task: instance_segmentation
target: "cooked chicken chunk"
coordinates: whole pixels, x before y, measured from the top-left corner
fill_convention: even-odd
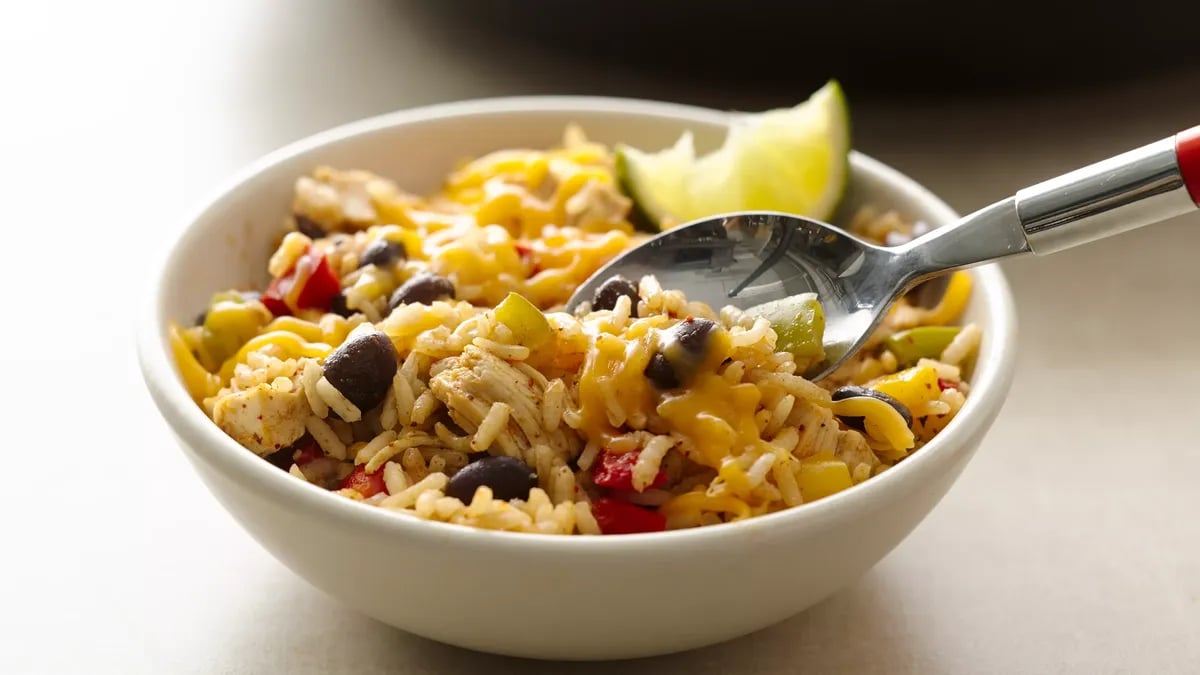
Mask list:
[[[227,394],[216,400],[212,417],[219,427],[236,440],[260,455],[267,455],[292,444],[305,433],[304,421],[307,417],[307,403],[302,389],[294,388],[287,392],[264,383],[242,391]]]
[[[507,429],[498,435],[490,451],[494,455],[506,455],[530,460],[530,449],[535,445],[545,445],[566,456],[575,456],[582,444],[576,433],[563,425],[550,432],[543,427],[540,403],[544,393],[540,383],[507,362],[470,345],[461,356],[448,359],[444,366],[430,381],[431,391],[446,407],[453,421],[470,434],[475,433],[494,402],[503,402],[511,407]]]

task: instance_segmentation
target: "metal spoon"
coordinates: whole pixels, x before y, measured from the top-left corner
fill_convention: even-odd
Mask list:
[[[1018,191],[1015,195],[894,248],[870,244],[831,224],[777,212],[744,212],[719,215],[676,227],[618,256],[579,287],[566,305],[570,312],[591,299],[597,287],[614,274],[633,279],[654,274],[664,288],[681,290],[690,298],[718,308],[730,304],[745,310],[805,293],[816,292],[825,312],[825,359],[804,373],[813,381],[827,376],[853,355],[877,327],[893,303],[919,283],[946,272],[1023,254],[1045,255],[1175,217],[1200,207],[1200,129],[1195,128]]]

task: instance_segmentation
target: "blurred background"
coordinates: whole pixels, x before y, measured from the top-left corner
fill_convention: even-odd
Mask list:
[[[35,479],[14,479],[0,494],[6,538],[27,553],[0,555],[0,672],[26,673],[397,672],[565,672],[554,664],[524,664],[441,647],[364,620],[308,588],[239,531],[197,481],[147,399],[133,359],[131,320],[147,282],[145,261],[175,236],[188,209],[234,170],[274,148],[333,125],[402,108],[465,98],[544,93],[645,97],[748,110],[796,104],[830,76],[843,81],[850,99],[855,147],[909,174],[965,212],[1033,183],[1200,123],[1200,4],[1192,0],[1143,0],[1125,4],[1019,0],[1002,3],[896,2],[441,0],[214,0],[195,2],[0,2],[0,178],[4,199],[6,308],[22,329],[0,331],[0,372],[21,388],[5,449],[55,461]],[[630,672],[791,672],[801,662],[820,672],[1192,672],[1200,659],[1200,560],[1195,477],[1200,470],[1191,415],[1200,406],[1194,313],[1178,309],[1200,286],[1200,218],[1192,216],[1040,260],[1004,263],[1021,313],[1020,367],[1011,397],[987,442],[943,505],[865,580],[804,615],[748,639],[675,658],[634,663]],[[62,429],[64,405],[78,434],[48,442],[47,430]]]

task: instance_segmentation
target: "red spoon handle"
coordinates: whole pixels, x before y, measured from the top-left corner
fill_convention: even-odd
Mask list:
[[[1189,195],[1198,207],[1200,207],[1200,126],[1196,126],[1176,134],[1175,141],[1176,157],[1180,173]]]

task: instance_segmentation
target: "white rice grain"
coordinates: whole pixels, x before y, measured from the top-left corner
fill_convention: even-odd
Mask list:
[[[674,445],[674,441],[670,436],[660,435],[652,439],[640,452],[632,470],[632,483],[635,491],[640,492],[653,483],[661,467],[662,461],[666,454]]]
[[[459,512],[465,509],[465,505],[455,497],[444,496],[437,499],[434,505],[434,513],[437,519],[445,521],[449,519]]]
[[[584,471],[590,470],[596,459],[601,448],[599,444],[594,440],[590,440],[581,453],[577,460],[577,465]]]
[[[383,507],[401,509],[413,507],[421,494],[432,493],[435,500],[439,495],[440,491],[444,489],[448,480],[446,474],[432,473],[410,486],[395,494],[391,495],[379,505]]]
[[[408,479],[401,465],[395,462],[389,461],[384,465],[383,476],[385,485],[389,494],[396,494],[406,489],[409,485]]]
[[[437,398],[433,395],[432,391],[426,390],[419,395],[413,404],[411,412],[411,424],[418,426],[424,424],[432,413],[435,412],[439,403]]]
[[[289,469],[289,473],[293,476],[308,483],[308,478],[302,471],[298,465],[293,463]]]
[[[411,451],[415,451],[420,461],[421,476],[428,470],[418,446],[436,442],[434,438],[423,432],[411,430],[401,435],[397,435],[393,430],[389,433],[394,437],[383,446],[368,455],[369,450],[380,438],[384,438],[389,432],[384,432],[361,449],[356,455],[356,459],[365,455],[369,457],[366,463],[366,471],[373,472],[397,455],[403,453],[407,454]],[[402,457],[402,465],[408,468],[404,462]]]
[[[327,406],[346,422],[355,422],[360,420],[362,416],[361,411],[334,387],[323,375],[317,382],[315,386],[318,393]]]
[[[800,492],[795,472],[800,464],[795,460],[790,458],[785,462],[776,462],[771,469],[777,487],[785,504],[789,506],[795,506],[803,503],[803,498]]]
[[[764,435],[773,436],[780,430],[790,414],[796,400],[795,396],[791,394],[785,394],[773,408],[770,420],[764,431]]]
[[[322,367],[314,360],[308,360],[301,375],[301,380],[306,398],[313,413],[322,420],[328,416],[329,408],[316,389],[317,382],[323,377]]]
[[[544,430],[551,432],[557,429],[561,421],[566,405],[566,389],[565,384],[561,378],[556,378],[548,383],[544,390],[542,404],[542,421]]]
[[[446,466],[446,462],[444,457],[440,455],[435,455],[428,460],[428,469],[431,473],[438,472],[445,473]]]
[[[627,295],[622,295],[618,297],[612,312],[612,319],[613,327],[619,331],[625,328],[632,314],[633,308],[631,299]]]
[[[549,446],[543,444],[539,444],[532,447],[531,454],[533,455],[535,472],[541,485],[548,486],[550,482],[552,467],[553,469],[554,454],[552,450]]]
[[[308,432],[318,444],[326,455],[338,460],[346,460],[347,447],[330,426],[323,420],[316,416],[310,416],[305,421],[305,427]]]
[[[434,429],[436,437],[447,447],[460,452],[467,452],[470,448],[471,438],[468,436],[457,436],[447,427],[441,422],[436,422]]]
[[[391,390],[396,425],[402,427],[407,426],[411,423],[415,397],[411,384],[403,370],[399,370],[393,378]]]
[[[860,483],[866,480],[871,476],[872,468],[868,463],[858,463],[853,468],[851,472],[852,479],[855,484]]]
[[[410,478],[418,481],[424,478],[429,472],[423,455],[417,447],[409,447],[404,450],[401,456],[401,464]]]
[[[756,488],[762,484],[768,473],[777,461],[778,457],[775,453],[768,452],[761,455],[755,460],[746,472],[746,476],[752,489]]]
[[[398,438],[395,430],[388,430],[377,435],[358,451],[355,457],[355,464],[368,464],[367,471],[372,472],[393,456],[393,452],[382,458],[376,459],[377,455]]]
[[[957,381],[961,380],[961,368],[938,360],[923,358],[917,361],[916,367],[931,367],[935,369],[940,379],[951,381]]]
[[[577,502],[574,507],[575,513],[576,527],[580,535],[600,535],[601,531],[599,526],[591,511],[590,505],[584,502]]]
[[[529,348],[522,345],[514,345],[504,344],[482,337],[476,337],[472,340],[472,344],[504,360],[517,361],[522,361],[528,358],[530,354]]]
[[[418,516],[424,519],[433,519],[436,505],[441,496],[440,491],[428,490],[418,495],[415,504],[413,508]]]
[[[381,429],[394,429],[397,425],[397,412],[395,402],[395,388],[393,386],[388,388],[384,399],[379,408],[378,421]]]
[[[491,446],[508,423],[512,410],[508,404],[501,402],[494,402],[481,422],[470,443],[471,449],[476,452],[482,452]]]
[[[800,376],[781,373],[752,373],[753,381],[758,384],[768,383],[777,385],[800,400],[810,401],[819,405],[827,407],[832,402],[831,392]]]
[[[750,329],[742,330],[735,330],[731,332],[731,343],[734,348],[741,348],[759,344],[767,341],[768,337],[772,332],[769,320],[761,317],[756,319]]]
[[[549,484],[550,489],[549,493],[553,502],[557,504],[569,503],[574,497],[576,485],[574,473],[567,465],[561,465],[552,468]]]
[[[977,324],[968,324],[958,333],[943,351],[939,360],[947,364],[957,366],[962,364],[978,347],[982,338],[982,331]]]

